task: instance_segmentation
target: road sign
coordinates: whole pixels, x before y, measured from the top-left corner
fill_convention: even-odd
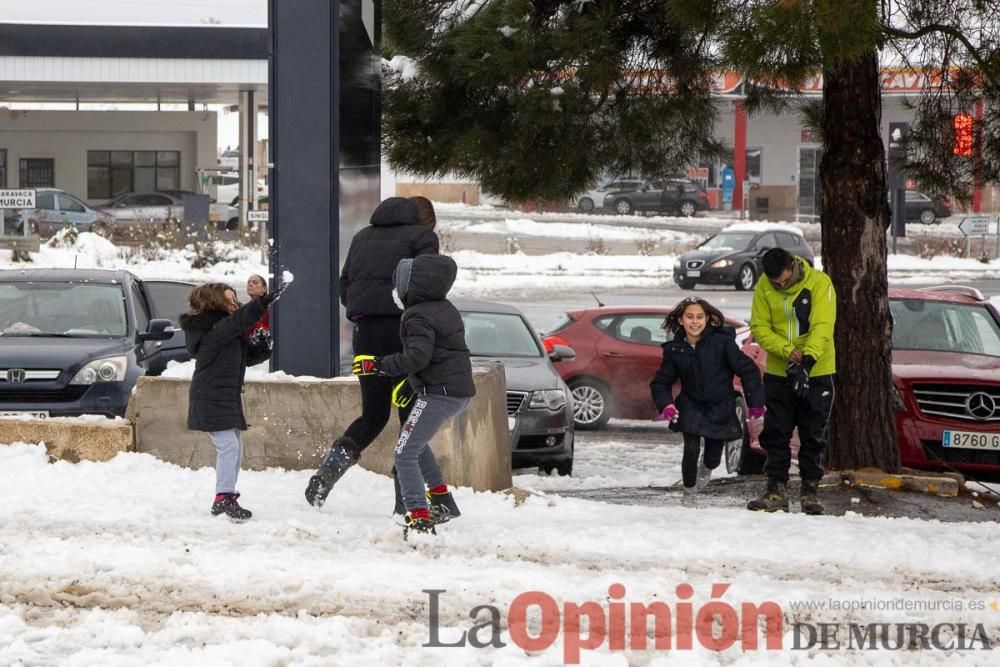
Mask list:
[[[963,218],[959,226],[960,231],[966,236],[985,235],[989,233],[989,229],[992,221],[989,216],[971,216]]]
[[[269,211],[265,210],[262,211],[252,210],[247,212],[247,218],[248,222],[267,222],[269,219]]]
[[[0,209],[31,209],[35,208],[35,189],[2,189],[0,192]]]

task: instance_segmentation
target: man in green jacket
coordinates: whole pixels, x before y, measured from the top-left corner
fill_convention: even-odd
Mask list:
[[[764,275],[758,282],[753,297],[750,327],[754,339],[768,354],[764,383],[767,409],[760,444],[768,453],[765,469],[768,480],[767,490],[759,497],[749,502],[748,509],[758,511],[788,511],[787,485],[791,460],[790,443],[793,429],[798,428],[800,447],[798,457],[802,483],[801,500],[802,511],[807,514],[823,514],[823,508],[818,499],[818,485],[823,476],[823,456],[827,445],[826,430],[834,399],[834,376],[836,365],[833,335],[836,316],[836,296],[830,277],[781,248],[772,248],[762,256]]]

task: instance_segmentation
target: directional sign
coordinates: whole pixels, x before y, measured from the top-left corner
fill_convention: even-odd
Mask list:
[[[0,209],[31,209],[35,208],[35,189],[2,189],[0,192]]]
[[[963,218],[959,226],[960,231],[966,236],[985,235],[989,233],[989,229],[992,221],[989,216],[972,216]]]
[[[252,210],[247,212],[247,218],[248,222],[267,222],[269,219],[269,211],[265,210],[262,211]]]

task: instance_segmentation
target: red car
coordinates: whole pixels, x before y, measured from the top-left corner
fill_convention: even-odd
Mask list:
[[[662,343],[666,342],[668,333],[661,327],[672,306],[605,306],[592,309],[565,313],[562,320],[545,336],[546,341],[569,345],[577,354],[575,360],[558,362],[556,368],[571,390],[574,403],[574,421],[578,429],[600,429],[612,417],[639,419],[653,419],[658,415],[650,393],[649,385],[662,360]],[[748,330],[744,321],[727,317],[727,323],[742,331]]]

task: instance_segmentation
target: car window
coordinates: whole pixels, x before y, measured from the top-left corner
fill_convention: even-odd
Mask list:
[[[73,197],[65,194],[60,194],[58,198],[59,204],[60,211],[82,213],[86,211],[86,207],[80,202]]]
[[[924,202],[929,201],[929,198],[921,193],[913,191],[906,191],[906,196],[905,198],[907,202],[920,201]]]
[[[565,329],[571,325],[574,321],[568,314],[564,313],[558,317],[558,319],[554,325],[548,329],[547,333],[551,334]]]
[[[36,209],[41,210],[56,210],[54,193],[48,192],[36,193]]]
[[[750,244],[754,238],[755,234],[751,232],[723,232],[709,239],[698,247],[701,249],[708,250],[724,250],[733,251],[746,249]]]
[[[781,247],[789,249],[799,249],[802,245],[802,237],[798,235],[784,232],[776,232],[776,235]]]
[[[510,313],[462,312],[466,341],[472,356],[491,357],[542,357],[544,348],[520,315]]]
[[[777,241],[773,232],[768,232],[759,238],[756,242],[755,247],[757,250],[761,250],[765,248],[771,248],[778,247]]]
[[[0,283],[0,331],[5,336],[43,336],[47,334],[78,336],[125,336],[127,332],[127,321],[122,286],[115,284],[108,284],[42,281],[29,283]]]
[[[180,315],[188,311],[188,297],[194,285],[184,283],[164,281],[144,281],[144,287],[149,298],[152,317],[168,319],[176,326]]]
[[[619,320],[612,334],[617,338],[627,342],[650,345],[660,345],[667,340],[666,332],[662,327],[664,317],[656,315],[626,315]]]
[[[592,324],[599,329],[605,332],[616,317],[613,315],[607,315],[592,319]]]
[[[137,285],[133,285],[132,291],[135,308],[136,329],[140,332],[147,331],[150,319],[150,315],[148,309],[145,298]]]
[[[916,299],[894,299],[889,302],[893,321],[892,345],[895,350],[922,350],[955,352],[1000,357],[1000,327],[985,306]]]

